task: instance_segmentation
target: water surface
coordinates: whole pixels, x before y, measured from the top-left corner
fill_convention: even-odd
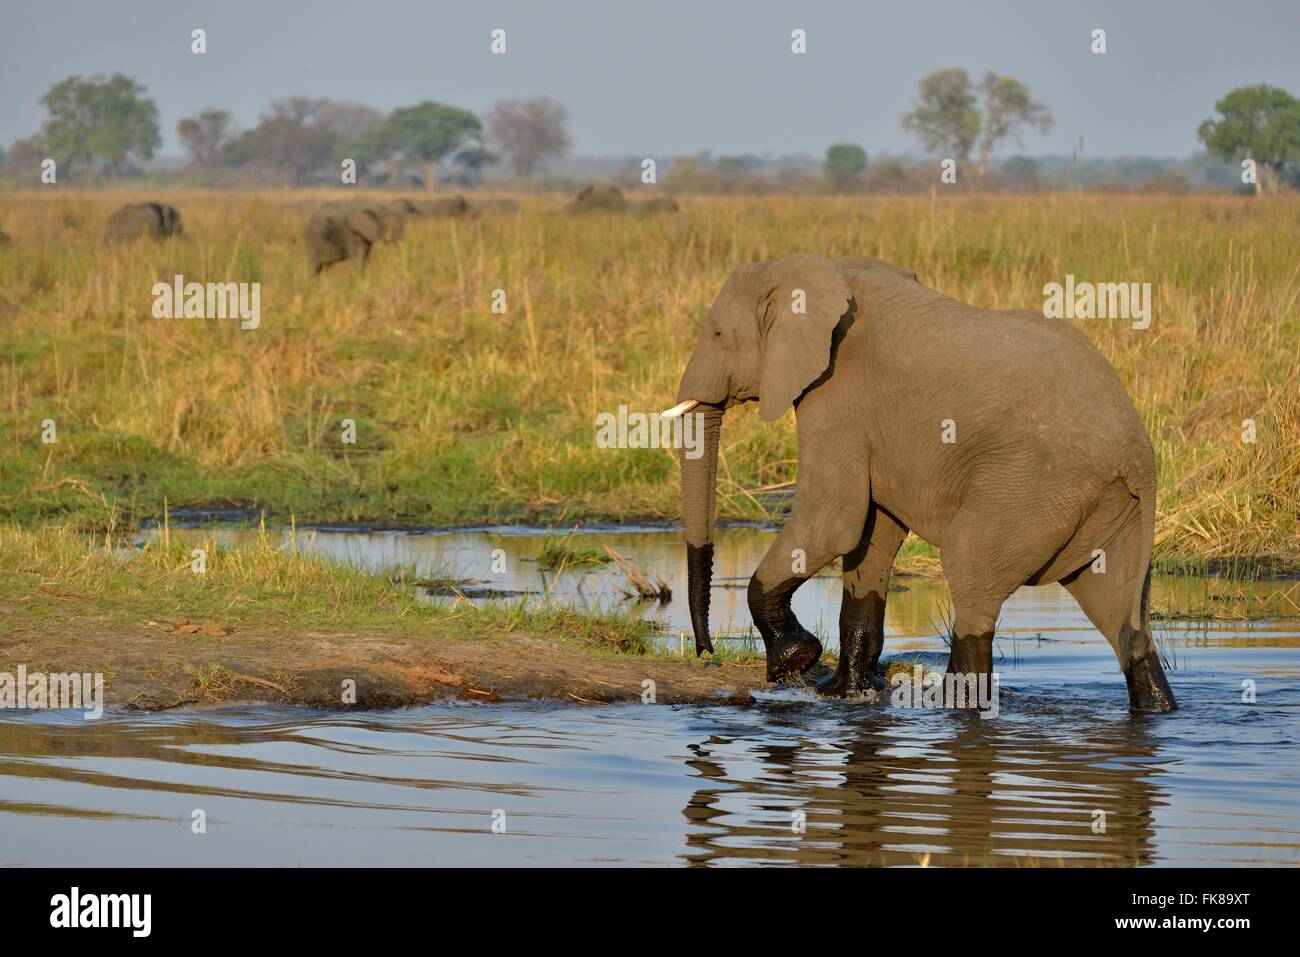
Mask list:
[[[1162,623],[1161,632],[1181,710],[1166,716],[1132,716],[1114,656],[1062,588],[1021,589],[1003,609],[996,659],[1003,690],[999,717],[821,702],[798,690],[763,693],[754,708],[646,705],[454,704],[384,712],[339,713],[265,707],[193,709],[163,714],[110,713],[98,722],[62,713],[10,713],[0,718],[0,865],[123,864],[433,865],[438,864],[872,865],[1051,864],[1294,864],[1300,859],[1297,742],[1300,732],[1300,621]],[[555,580],[532,564],[543,542],[536,534],[479,530],[436,535],[316,533],[309,547],[375,568],[413,564],[427,575],[455,566],[460,576],[492,580],[492,551],[505,550],[508,572],[493,583],[504,591],[544,591],[587,607],[623,608],[662,620],[667,636],[686,627],[680,532],[591,532],[671,581],[678,594],[665,606],[628,605],[616,573],[599,568]],[[907,577],[889,598],[887,654],[942,664],[945,647],[936,633],[946,595],[942,582]],[[745,527],[720,535],[713,618],[727,635],[742,636],[748,624],[741,588],[772,533]],[[828,576],[804,586],[795,608],[809,627],[837,621],[839,582]],[[196,809],[206,815],[206,834],[191,832]],[[1164,582],[1169,591],[1206,584]]]

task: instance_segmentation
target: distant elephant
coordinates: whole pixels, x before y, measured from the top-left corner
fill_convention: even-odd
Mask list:
[[[415,208],[417,215],[430,218],[439,217],[457,217],[467,215],[470,211],[470,205],[463,195],[458,194],[454,196],[424,200],[417,200],[412,204]]]
[[[635,211],[641,215],[664,213],[674,213],[679,211],[679,206],[672,197],[655,197],[636,204]]]
[[[565,206],[565,211],[572,213],[599,212],[623,212],[628,206],[622,190],[612,184],[594,183],[583,188],[570,203]]]
[[[309,264],[317,274],[333,263],[354,259],[364,264],[374,243],[381,241],[388,234],[384,223],[375,209],[354,204],[332,204],[317,209],[309,219],[304,231],[304,240]]]
[[[513,213],[519,211],[520,206],[517,200],[506,198],[487,198],[475,200],[471,203],[469,210],[471,214],[494,213]]]
[[[402,238],[407,220],[417,214],[415,205],[408,200],[395,200],[378,204],[367,204],[363,208],[371,210],[379,220],[381,225],[381,239],[388,242],[397,242]]]
[[[688,564],[688,598],[698,653],[712,651],[708,619],[718,441],[724,409],[757,400],[761,419],[774,420],[795,407],[799,468],[793,510],[748,584],[748,607],[766,648],[769,681],[797,676],[819,660],[822,645],[791,614],[794,589],[836,557],[844,556],[839,667],[818,689],[833,696],[860,694],[881,681],[875,673],[883,642],[885,605],[893,559],[909,530],[939,547],[955,613],[948,671],[962,675],[990,674],[994,628],[1003,602],[1019,586],[1061,582],[1116,651],[1134,710],[1164,712],[1176,707],[1149,629],[1147,608],[1156,494],[1154,454],[1140,417],[1111,365],[1075,325],[1032,311],[992,311],[957,302],[919,284],[914,274],[874,258],[798,255],[736,268],[712,305],[668,417],[697,409],[706,453],[680,459]]]
[[[114,212],[109,218],[107,224],[107,237],[110,241],[121,240],[130,240],[143,237],[158,239],[179,235],[183,232],[181,217],[175,208],[167,204],[154,202],[145,202],[125,205]]]
[[[0,245],[4,245],[10,242],[10,236],[2,230],[0,230]]]

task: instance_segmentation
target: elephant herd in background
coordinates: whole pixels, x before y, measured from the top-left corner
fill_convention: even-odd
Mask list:
[[[399,242],[409,219],[459,217],[518,212],[519,203],[509,198],[488,198],[471,202],[461,195],[428,199],[359,200],[313,204],[302,236],[309,266],[316,275],[334,263],[352,260],[364,264],[376,242]],[[168,203],[142,202],[125,205],[112,213],[107,222],[106,237],[109,241],[160,240],[180,235],[184,232],[180,213]],[[564,208],[564,213],[635,213],[643,215],[679,211],[676,202],[668,196],[638,202],[628,200],[617,186],[600,183],[584,187]],[[10,241],[8,235],[0,230],[0,246]]]

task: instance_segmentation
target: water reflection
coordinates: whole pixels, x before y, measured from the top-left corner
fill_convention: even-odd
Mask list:
[[[826,702],[766,702],[751,708],[641,706],[447,705],[357,715],[267,708],[198,710],[159,715],[113,714],[96,723],[50,713],[0,718],[0,864],[327,865],[673,863],[691,866],[764,865],[1232,864],[1296,862],[1300,838],[1294,753],[1300,714],[1296,654],[1264,651],[1261,659],[1288,677],[1260,679],[1260,706],[1239,703],[1237,675],[1253,671],[1238,648],[1179,678],[1182,709],[1171,716],[1129,717],[1122,680],[1037,680],[1033,662],[1012,678],[1000,717],[989,722],[965,713],[884,710]],[[208,835],[190,833],[195,808],[207,815]],[[509,818],[506,835],[489,830],[496,809]],[[1095,672],[1104,647],[1077,667]]]
[[[1154,811],[1163,795],[1157,749],[1134,722],[1122,722],[1079,743],[1065,743],[1020,727],[1010,736],[999,723],[945,716],[942,725],[961,724],[955,734],[901,726],[885,714],[867,718],[836,742],[802,740],[793,744],[745,744],[719,735],[694,746],[690,765],[705,781],[693,794],[684,812],[691,823],[685,860],[698,865],[741,859],[771,863],[837,865],[1008,866],[1034,859],[1047,863],[1134,865],[1150,863],[1155,853]],[[737,762],[755,765],[737,777]]]

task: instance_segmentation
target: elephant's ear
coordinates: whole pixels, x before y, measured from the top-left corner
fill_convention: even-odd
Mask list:
[[[760,286],[757,309],[764,345],[759,387],[761,419],[772,420],[784,414],[809,385],[822,375],[829,365],[833,332],[852,298],[852,291],[833,261],[824,257],[808,254],[793,254],[759,269],[756,279]]]

